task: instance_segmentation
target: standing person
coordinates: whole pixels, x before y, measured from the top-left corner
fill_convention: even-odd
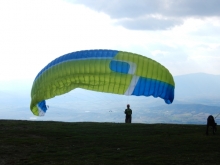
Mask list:
[[[210,125],[212,128],[213,134],[215,134],[217,130],[217,123],[215,121],[214,117],[211,115],[209,115],[207,119],[207,124],[206,133],[208,136],[208,129]]]
[[[127,104],[127,109],[125,109],[124,113],[126,114],[125,123],[131,123],[132,118],[131,114],[132,116],[132,109],[131,111],[130,106],[131,105]]]

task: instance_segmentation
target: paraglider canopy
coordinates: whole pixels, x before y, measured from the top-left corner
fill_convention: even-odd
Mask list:
[[[56,58],[43,68],[37,75],[33,83],[31,93],[31,99],[30,108],[33,113],[38,116],[42,116],[46,113],[47,109],[45,100],[55,97],[55,96],[64,94],[76,88],[81,88],[94,91],[126,95],[160,97],[168,104],[172,103],[174,99],[174,92],[175,84],[172,76],[168,70],[158,62],[144,56],[128,52],[113,50],[85,50],[70,53]]]

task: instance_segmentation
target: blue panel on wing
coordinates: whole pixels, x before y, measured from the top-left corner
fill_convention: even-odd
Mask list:
[[[129,72],[130,66],[127,62],[117,61],[111,61],[110,64],[110,69],[115,72],[123,73],[127,74]]]
[[[143,95],[145,96],[149,96],[151,95],[155,97],[159,97],[164,98],[165,102],[169,104],[170,102],[171,104],[170,100],[172,100],[173,102],[174,96],[174,87],[164,82],[147,78],[140,77],[138,81],[132,94],[133,95],[139,96]]]
[[[42,111],[46,112],[47,111],[46,102],[44,99],[43,101],[39,102],[38,105]]]

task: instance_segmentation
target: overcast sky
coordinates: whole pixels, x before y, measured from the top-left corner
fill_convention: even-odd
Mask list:
[[[33,80],[40,70],[51,61],[57,57],[70,52],[89,49],[113,49],[132,52],[144,55],[157,61],[169,69],[174,76],[191,73],[202,72],[213,74],[220,74],[220,0],[140,0],[136,1],[132,0],[113,0],[109,1],[103,0],[0,0],[0,54],[1,58],[0,63],[0,81],[19,79],[26,79]]]

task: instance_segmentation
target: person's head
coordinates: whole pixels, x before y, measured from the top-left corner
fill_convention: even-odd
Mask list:
[[[127,108],[131,107],[129,106],[131,105],[127,104]]]

